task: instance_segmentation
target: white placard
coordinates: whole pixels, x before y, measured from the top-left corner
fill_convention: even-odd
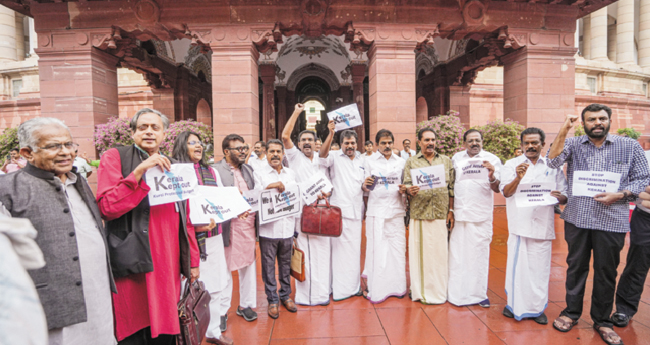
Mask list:
[[[312,204],[317,200],[319,195],[323,192],[328,193],[332,190],[332,186],[328,178],[321,172],[319,172],[311,177],[310,179],[300,184],[300,187],[302,198],[305,204]]]
[[[196,191],[198,184],[197,176],[193,164],[172,164],[170,171],[164,171],[158,167],[151,168],[145,174],[145,180],[150,189],[148,196],[150,206],[158,205],[185,200],[196,195]]]
[[[410,173],[411,175],[413,185],[420,187],[420,190],[426,190],[436,188],[446,187],[446,179],[445,168],[443,164],[436,165],[422,168],[411,169]]]
[[[236,217],[241,214],[249,210],[251,207],[242,197],[238,188],[233,187],[197,186],[198,194],[189,199],[190,207],[190,219],[194,225],[205,224],[209,224],[211,218],[218,224]]]
[[[285,190],[281,193],[276,189],[262,191],[260,195],[260,210],[259,214],[260,224],[264,224],[275,221],[279,219],[298,215],[301,212],[302,208],[300,193],[300,188],[298,184],[286,185]]]
[[[555,189],[555,182],[542,182],[540,183],[524,183],[518,185],[515,195],[515,199],[517,207],[522,207],[543,206],[558,204],[558,199],[549,194]]]
[[[573,196],[582,196],[593,197],[598,194],[608,192],[618,192],[620,184],[621,174],[617,173],[601,171],[574,171],[573,178],[573,185],[572,192]]]
[[[388,190],[398,191],[401,183],[401,175],[400,171],[393,171],[392,173],[386,174],[380,171],[374,171],[372,175],[375,175],[377,180],[374,188],[371,192],[379,189],[379,188],[383,189]]]
[[[465,160],[458,163],[459,171],[457,171],[458,175],[458,180],[482,180],[487,181],[489,173],[487,168],[483,167],[483,161],[479,159],[468,159],[470,160]]]
[[[363,124],[359,112],[358,108],[356,103],[354,103],[338,109],[331,112],[327,113],[329,120],[335,121],[335,132],[354,127],[360,126]]]
[[[258,212],[259,210],[259,201],[260,191],[258,190],[249,190],[243,192],[243,196],[247,203],[250,205],[251,209],[251,213]]]

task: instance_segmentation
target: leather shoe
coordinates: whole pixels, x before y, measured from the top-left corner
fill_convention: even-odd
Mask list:
[[[625,327],[628,325],[630,318],[629,316],[623,313],[622,313],[617,312],[612,315],[611,320],[614,325],[618,327]]]
[[[291,298],[281,302],[283,303],[283,304],[288,311],[293,313],[297,311],[297,308],[294,302]]]
[[[268,309],[268,314],[271,318],[276,319],[279,317],[279,305],[276,303],[272,303],[274,304],[269,304]]]
[[[535,322],[542,325],[546,325],[548,322],[547,315],[546,317],[545,313],[542,313],[541,315],[535,318],[534,319]]]
[[[206,341],[211,344],[224,345],[233,345],[234,343],[235,342],[231,339],[222,334],[220,338],[219,339],[213,338],[206,338]]]

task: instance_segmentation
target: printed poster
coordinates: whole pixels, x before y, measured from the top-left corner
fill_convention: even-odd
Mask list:
[[[540,183],[520,183],[515,194],[515,199],[517,207],[522,207],[544,206],[553,205],[558,203],[558,199],[549,194],[555,189],[555,182],[542,182]]]
[[[300,188],[303,201],[306,205],[314,203],[318,198],[321,192],[329,193],[333,188],[328,178],[321,172],[319,172],[313,176],[308,180],[300,184]]]
[[[413,185],[420,187],[420,190],[426,190],[436,188],[446,187],[446,180],[445,167],[442,163],[437,165],[421,168],[411,169],[411,176]]]
[[[614,193],[619,191],[621,177],[620,173],[607,172],[603,171],[574,171],[573,177],[572,196],[580,196],[593,197],[598,194],[603,193],[610,192]]]
[[[333,120],[335,123],[335,132],[341,131],[350,128],[361,126],[363,123],[356,103],[354,103],[338,109],[331,112],[327,113],[329,120]]]
[[[151,168],[145,174],[145,180],[150,189],[148,196],[150,206],[153,206],[185,200],[196,195],[196,191],[198,184],[198,179],[193,164],[172,164],[170,171],[164,171],[158,167]]]
[[[236,217],[252,208],[245,200],[237,187],[226,187],[200,186],[196,187],[198,192],[196,196],[190,198],[190,219],[193,224],[209,224],[211,218],[218,224]]]
[[[260,224],[264,224],[275,221],[282,218],[295,216],[299,215],[302,210],[300,188],[298,184],[294,184],[285,186],[285,190],[281,193],[276,189],[262,191],[260,195],[260,212],[259,214]]]
[[[459,170],[457,171],[458,181],[465,180],[475,180],[488,181],[488,176],[489,174],[488,169],[483,166],[483,161],[479,159],[468,159],[470,160],[465,160],[458,163]]]

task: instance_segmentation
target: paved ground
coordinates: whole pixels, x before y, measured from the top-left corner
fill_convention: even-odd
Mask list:
[[[269,318],[266,312],[267,305],[258,261],[258,319],[250,324],[233,312],[239,301],[237,279],[234,287],[232,308],[229,312],[228,330],[225,334],[235,340],[235,344],[374,344],[507,344],[605,344],[593,329],[589,314],[592,271],[587,285],[584,314],[578,325],[570,333],[561,333],[552,328],[551,322],[564,307],[567,246],[563,238],[563,221],[556,217],[556,239],[553,244],[552,269],[550,280],[549,304],[546,312],[550,322],[545,327],[530,320],[519,322],[504,317],[501,313],[505,304],[504,286],[507,249],[507,222],[504,208],[495,208],[494,235],[491,249],[488,297],[493,305],[488,309],[477,306],[465,307],[455,307],[448,303],[441,305],[425,305],[405,299],[391,298],[376,306],[359,296],[323,307],[299,307],[298,313],[289,313],[281,306],[280,317],[276,320]],[[626,344],[650,344],[650,280],[647,280],[639,312],[626,329],[616,329]],[[621,255],[620,275],[623,270],[629,242],[629,238]]]

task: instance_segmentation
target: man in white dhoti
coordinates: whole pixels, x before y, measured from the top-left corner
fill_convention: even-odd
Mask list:
[[[529,318],[540,324],[548,324],[547,318],[544,312],[548,302],[548,293],[552,247],[552,241],[555,237],[554,222],[553,198],[563,205],[567,200],[567,183],[562,170],[549,167],[547,158],[541,156],[545,138],[544,132],[537,128],[528,128],[521,133],[521,144],[524,154],[506,162],[502,170],[500,188],[506,198],[509,237],[505,288],[507,296],[507,304],[503,311],[504,316],[518,320]],[[542,206],[528,206],[524,202],[533,202],[533,199],[520,199],[518,204],[516,200],[517,195],[526,194],[531,197],[540,193],[525,193],[532,188],[547,188],[551,190],[550,197],[542,195],[538,199],[552,199]],[[534,183],[542,187],[527,185]]]
[[[448,232],[454,228],[454,185],[455,175],[451,159],[446,156],[438,154],[435,150],[436,135],[431,128],[423,128],[418,133],[418,141],[421,148],[421,152],[407,159],[404,169],[403,182],[410,197],[409,250],[409,259],[411,290],[411,297],[413,301],[420,301],[424,304],[442,304],[447,300],[448,271]],[[411,169],[421,169],[441,165],[444,173],[444,180],[442,187],[421,190],[411,178]],[[436,176],[442,180],[443,176]]]
[[[344,130],[340,135],[341,149],[330,153],[330,149],[335,129],[334,120],[328,123],[329,134],[321,148],[320,155],[322,168],[329,168],[333,187],[333,192],[331,200],[332,204],[341,208],[343,229],[340,237],[331,239],[332,253],[332,288],[334,301],[342,300],[360,294],[360,267],[363,195],[361,186],[364,179],[363,161],[357,151],[357,133],[351,130]]]
[[[308,235],[303,233],[300,225],[301,217],[296,217],[297,247],[304,252],[305,266],[305,282],[294,281],[296,285],[295,303],[302,305],[327,305],[330,301],[331,246],[329,237]],[[314,132],[306,130],[298,135],[298,143],[300,150],[292,143],[291,134],[297,120],[304,109],[304,104],[296,104],[294,112],[288,121],[282,133],[282,140],[285,146],[285,153],[291,168],[296,174],[297,180],[300,183],[307,181],[316,174],[325,172],[320,167],[320,160],[314,153],[316,136]]]
[[[500,160],[497,156],[482,149],[482,135],[477,129],[470,129],[464,133],[463,140],[466,150],[456,153],[452,158],[456,175],[454,188],[455,202],[455,222],[454,230],[451,234],[449,245],[449,274],[448,297],[449,302],[457,306],[478,304],[483,307],[490,307],[490,302],[487,296],[488,282],[490,244],[492,239],[493,201],[493,192],[499,193],[499,172],[502,165]]]
[[[366,179],[363,186],[363,190],[369,193],[366,215],[366,258],[364,270],[368,284],[368,289],[363,295],[373,303],[379,303],[391,296],[403,297],[406,293],[406,241],[404,220],[405,212],[405,204],[404,195],[406,188],[401,182],[405,161],[393,154],[394,136],[389,130],[383,129],[376,134],[376,142],[378,146],[377,154],[366,157],[364,167]]]

